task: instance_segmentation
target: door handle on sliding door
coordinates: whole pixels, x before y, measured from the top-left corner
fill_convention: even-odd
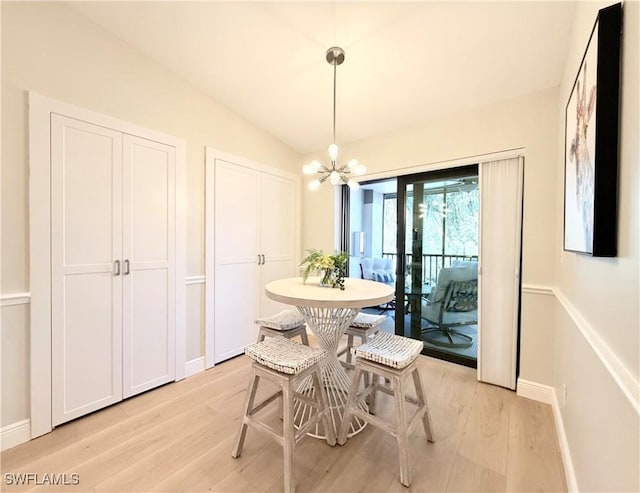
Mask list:
[[[120,260],[115,260],[114,263],[114,276],[119,276],[120,274]]]
[[[129,261],[130,260],[126,259],[124,261],[124,275],[129,275],[130,273],[130,268]]]
[[[263,266],[266,262],[265,254],[261,254],[262,260],[262,264]]]

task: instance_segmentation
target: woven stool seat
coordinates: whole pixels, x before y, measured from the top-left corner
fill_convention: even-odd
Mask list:
[[[409,365],[421,352],[424,344],[420,341],[384,332],[380,332],[365,343],[351,350],[358,357],[394,368],[403,368]]]
[[[276,314],[268,317],[259,318],[255,320],[255,324],[259,326],[257,342],[261,342],[268,337],[274,337],[283,336],[289,339],[300,337],[302,344],[309,346],[309,342],[304,319],[300,313],[290,310],[284,310]]]
[[[291,375],[295,375],[319,362],[328,356],[327,350],[316,348],[295,343],[286,338],[281,336],[277,336],[250,345],[245,348],[245,354],[252,359],[260,364],[279,372]]]
[[[350,328],[363,329],[367,329],[380,326],[384,322],[387,317],[386,315],[382,315],[368,314],[360,312],[358,314],[350,325]]]
[[[300,313],[290,310],[284,310],[276,314],[268,317],[256,319],[255,324],[260,326],[282,331],[284,331],[299,327],[305,324],[304,319]]]

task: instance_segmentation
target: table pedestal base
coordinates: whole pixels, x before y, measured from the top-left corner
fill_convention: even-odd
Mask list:
[[[326,350],[330,353],[323,363],[321,369],[322,378],[327,397],[330,410],[330,419],[336,434],[339,432],[343,417],[351,384],[351,380],[337,358],[337,349],[341,338],[359,311],[359,308],[320,308],[297,306],[300,312],[318,341],[320,347]],[[294,422],[297,427],[307,421],[311,415],[316,410],[303,401],[296,401],[294,408]],[[353,436],[362,430],[367,423],[359,418],[354,417],[350,425],[348,436]],[[306,378],[300,385],[298,392],[311,397],[314,391],[311,378]],[[324,431],[321,424],[317,424],[308,434],[313,437],[320,438],[325,438]],[[363,411],[368,412],[367,404],[363,401],[358,404]]]

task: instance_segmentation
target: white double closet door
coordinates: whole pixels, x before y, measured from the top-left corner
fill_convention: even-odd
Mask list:
[[[242,353],[245,347],[256,341],[257,329],[253,321],[258,317],[272,315],[283,309],[292,307],[275,302],[266,297],[264,287],[270,281],[297,275],[297,255],[299,230],[298,195],[299,182],[285,173],[263,172],[256,167],[248,166],[229,158],[216,158],[208,148],[207,153],[207,186],[209,199],[207,209],[207,237],[213,239],[213,252],[207,246],[207,279],[213,279],[213,291],[207,286],[207,307],[213,308],[214,340],[214,363],[219,362]]]
[[[51,114],[51,237],[52,353],[52,417],[54,426],[96,410],[175,379],[175,147],[152,141],[75,119]]]

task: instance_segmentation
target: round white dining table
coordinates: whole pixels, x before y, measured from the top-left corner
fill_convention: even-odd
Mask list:
[[[319,278],[309,277],[305,284],[301,277],[276,280],[265,285],[266,296],[275,301],[296,306],[304,318],[308,326],[317,339],[319,346],[328,351],[328,357],[324,360],[321,370],[331,413],[331,421],[337,435],[340,428],[350,386],[351,380],[338,360],[337,353],[340,340],[361,308],[383,304],[393,300],[394,292],[392,287],[383,283],[359,279],[345,278],[345,290],[320,286]],[[303,401],[299,401],[295,408],[294,419],[297,425],[305,423],[313,409]],[[356,434],[363,429],[366,423],[358,418],[353,418],[348,436]],[[312,380],[309,378],[302,382],[298,391],[304,394],[313,392]],[[319,423],[309,434],[318,438],[324,438],[322,427]],[[366,405],[363,400],[359,405],[366,410]]]

